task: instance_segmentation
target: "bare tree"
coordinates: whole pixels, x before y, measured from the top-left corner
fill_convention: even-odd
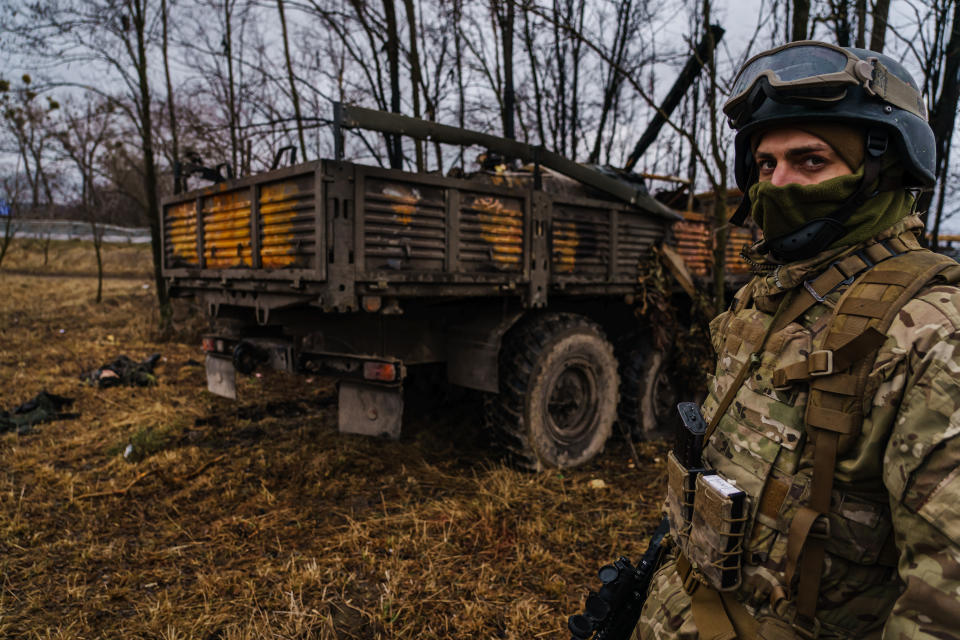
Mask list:
[[[889,14],[890,0],[875,0],[873,7],[873,19],[869,49],[879,52],[883,52],[885,45]]]
[[[636,35],[636,24],[631,20],[633,4],[633,0],[626,0],[618,4],[617,9],[613,42],[611,51],[613,63],[606,67],[602,102],[600,107],[599,122],[596,129],[593,147],[590,153],[589,162],[596,163],[600,161],[601,146],[607,122],[613,116],[612,111],[617,101],[623,82],[623,77],[619,70],[624,66],[629,44]]]
[[[791,40],[795,41],[807,39],[810,31],[809,27],[810,13],[810,0],[792,0],[792,19]]]
[[[15,151],[22,166],[31,194],[31,208],[36,211],[42,204],[50,204],[53,200],[49,174],[45,166],[50,138],[50,128],[49,115],[57,109],[60,104],[47,94],[45,105],[33,83],[30,75],[23,74],[20,87],[13,87],[7,80],[0,80],[0,106],[6,131],[13,140]]]
[[[401,98],[399,60],[399,37],[395,5],[394,0],[383,0],[386,28],[385,45],[389,68],[390,90],[390,110],[394,113],[401,113]],[[391,168],[397,169],[402,168],[402,152],[400,135],[388,136],[388,145]]]
[[[18,164],[13,174],[0,179],[0,225],[2,231],[0,238],[0,268],[19,229],[17,221],[21,202],[23,197],[22,175]]]
[[[944,208],[952,143],[956,125],[956,114],[960,97],[960,1],[953,0],[952,13],[950,19],[949,38],[941,50],[942,62],[942,81],[939,85],[939,94],[928,94],[931,99],[930,119],[937,145],[935,174],[940,182],[931,243],[936,248],[938,243]],[[931,81],[929,85],[938,86]]]
[[[502,111],[503,133],[504,137],[514,139],[516,135],[514,121],[515,110],[514,59],[513,53],[514,43],[515,3],[511,0],[503,6],[496,2],[491,2],[491,9],[495,16],[500,30],[503,49],[503,90]]]
[[[913,57],[920,69],[921,91],[925,95],[936,145],[935,175],[938,182],[932,228],[931,245],[937,247],[948,187],[953,134],[956,127],[956,113],[960,99],[960,0],[906,0],[914,18],[913,23],[900,28],[888,27],[887,31],[909,56]],[[920,195],[917,208],[929,226],[929,207],[933,203],[934,193],[930,190]]]
[[[69,105],[63,110],[61,127],[56,134],[64,159],[72,164],[80,175],[80,208],[90,227],[97,266],[98,284],[96,302],[102,302],[103,276],[103,261],[102,257],[103,229],[101,213],[103,203],[97,178],[100,170],[100,155],[106,145],[113,140],[116,134],[112,124],[113,110],[109,102],[88,100],[84,108]]]
[[[172,167],[180,158],[178,123],[175,106],[174,89],[171,79],[169,59],[169,21],[168,0],[161,0],[161,11],[162,33],[161,47],[167,96],[167,113],[169,120],[169,129],[171,141],[171,152],[170,163]],[[179,193],[183,188],[178,175],[177,182],[174,186],[174,192]]]
[[[295,115],[299,145],[301,152],[301,157],[305,160],[307,157],[307,151],[304,136],[303,121],[300,106],[299,93],[297,88],[294,70],[291,57],[287,24],[284,7],[284,0],[276,0],[278,12],[281,24],[285,66],[290,87],[290,93]]]
[[[49,64],[71,64],[92,69],[96,81],[69,80],[65,83],[81,86],[108,99],[127,119],[136,133],[139,151],[136,168],[142,179],[143,199],[138,203],[151,231],[154,278],[163,325],[167,326],[170,316],[170,306],[161,271],[162,262],[153,104],[154,90],[151,80],[155,64],[155,49],[161,38],[160,4],[145,0],[64,0],[57,2],[40,1],[3,10],[1,23],[10,45],[21,52],[44,60]],[[115,87],[117,92],[112,94],[103,87]]]

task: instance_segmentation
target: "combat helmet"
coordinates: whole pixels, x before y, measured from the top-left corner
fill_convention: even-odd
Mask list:
[[[897,61],[881,53],[859,48],[844,48],[817,41],[798,41],[766,51],[748,60],[735,79],[730,97],[723,109],[736,133],[735,141],[735,176],[737,185],[745,194],[757,178],[757,169],[750,147],[751,134],[775,124],[826,119],[860,125],[865,131],[864,175],[859,189],[831,215],[813,220],[787,236],[767,241],[774,255],[787,260],[802,259],[826,247],[844,233],[843,225],[851,213],[879,190],[932,187],[935,182],[935,140],[918,86],[908,71]],[[897,182],[879,180],[881,157],[891,148],[900,160],[905,173]],[[732,222],[742,224],[751,206],[746,194]]]

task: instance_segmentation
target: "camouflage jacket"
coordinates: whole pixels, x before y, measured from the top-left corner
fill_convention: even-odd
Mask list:
[[[960,637],[960,436],[960,287],[935,285],[925,288],[903,308],[889,330],[869,378],[865,417],[859,438],[839,454],[835,474],[826,559],[820,587],[817,615],[825,636],[852,637],[883,634],[884,638],[931,638]],[[813,448],[805,433],[804,420],[807,392],[803,382],[786,389],[773,387],[772,372],[779,367],[804,359],[824,333],[831,308],[841,295],[841,289],[769,338],[760,361],[739,391],[704,452],[705,461],[751,496],[750,520],[745,544],[743,581],[735,595],[754,616],[791,620],[795,612],[785,580],[787,534],[792,518],[809,497]],[[809,260],[780,266],[754,278],[738,294],[734,306],[711,322],[711,338],[719,359],[702,412],[709,421],[738,372],[756,350],[784,293],[817,275],[831,263],[860,247],[829,251]],[[877,237],[883,239],[921,226],[912,215]]]

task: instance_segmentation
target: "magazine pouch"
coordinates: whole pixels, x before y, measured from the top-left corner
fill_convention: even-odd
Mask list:
[[[696,484],[696,477],[701,473],[715,473],[701,469],[688,469],[679,460],[672,450],[668,455],[667,464],[667,488],[665,505],[669,519],[671,536],[682,548],[689,537],[693,513]]]
[[[747,511],[747,495],[715,472],[708,475],[697,473],[694,480],[694,494],[691,519],[688,536],[681,544],[681,549],[708,584],[719,591],[730,591],[740,587],[743,544]]]

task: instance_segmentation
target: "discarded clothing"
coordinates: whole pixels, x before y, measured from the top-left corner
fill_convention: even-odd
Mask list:
[[[73,399],[42,391],[32,399],[18,406],[10,412],[0,410],[0,434],[15,430],[20,436],[29,433],[34,425],[59,419],[73,418],[80,414],[61,412],[63,408],[72,404]]]
[[[155,366],[162,355],[154,354],[143,361],[138,363],[124,355],[120,355],[111,363],[85,374],[81,379],[89,384],[104,388],[119,386],[150,386],[156,384],[156,377],[153,372]]]

